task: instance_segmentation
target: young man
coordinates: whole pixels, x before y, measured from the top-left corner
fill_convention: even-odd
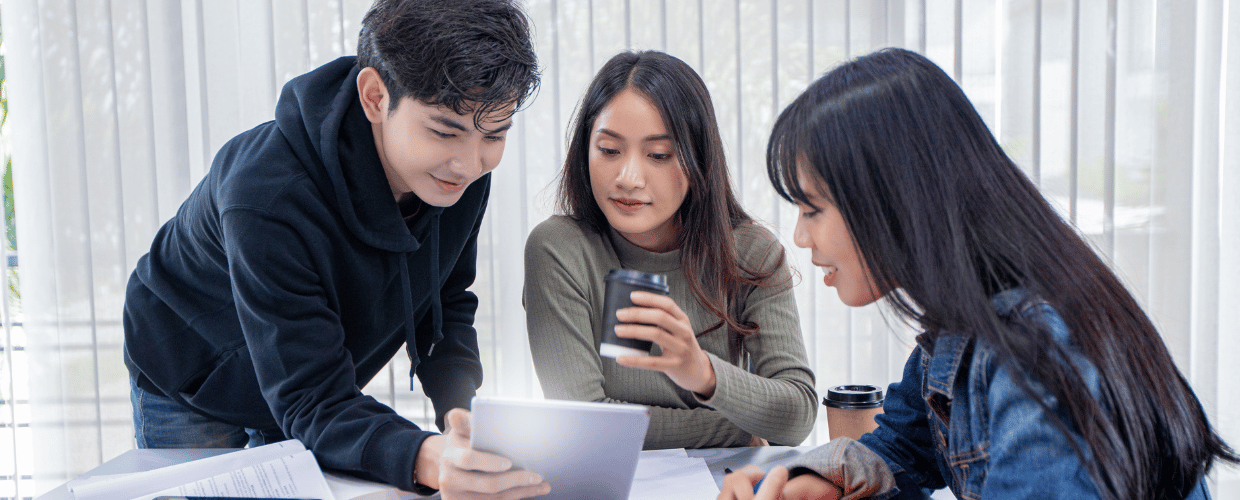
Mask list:
[[[499,163],[514,111],[533,93],[539,81],[527,18],[512,0],[379,0],[364,17],[357,57],[343,57],[288,82],[277,105],[274,120],[239,135],[220,149],[209,172],[170,221],[163,226],[130,278],[124,314],[125,360],[131,375],[136,437],[141,448],[238,447],[291,438],[301,439],[323,465],[412,490],[443,489],[447,499],[457,491],[504,492],[509,499],[537,495],[546,487],[535,474],[507,470],[503,458],[468,450],[468,407],[482,376],[473,321],[478,299],[467,289],[474,280],[477,237],[489,191],[489,171]],[[405,344],[417,377],[433,403],[443,436],[425,431],[360,391]]]

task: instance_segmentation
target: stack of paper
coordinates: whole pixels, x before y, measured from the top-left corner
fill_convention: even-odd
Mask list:
[[[684,448],[672,450],[651,450],[641,452],[629,496],[629,500],[656,500],[660,499],[679,500],[714,500],[720,492],[704,459],[696,457],[690,458]]]
[[[159,496],[201,496],[285,498],[306,498],[326,500],[337,500],[312,454],[296,439],[143,472],[70,485],[70,490],[75,500],[149,500]]]

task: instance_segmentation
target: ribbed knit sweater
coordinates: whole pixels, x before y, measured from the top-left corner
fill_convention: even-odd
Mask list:
[[[707,352],[716,376],[716,391],[709,400],[676,385],[662,372],[625,367],[598,353],[605,287],[604,278],[611,269],[624,268],[668,275],[670,295],[687,315],[695,332],[703,332],[720,320],[698,301],[686,281],[679,250],[656,254],[636,246],[612,230],[604,236],[565,216],[553,216],[534,229],[526,242],[524,296],[530,347],[538,377],[547,398],[639,404],[651,407],[651,420],[645,443],[645,449],[747,446],[754,434],[774,444],[798,445],[807,437],[815,421],[817,406],[813,374],[808,366],[787,265],[781,265],[764,287],[746,286],[739,321],[756,323],[761,330],[745,337],[724,327],[697,338],[702,349]],[[756,224],[744,224],[736,232],[738,258],[746,269],[765,270],[776,264],[782,248],[772,233]],[[729,349],[729,339],[739,339],[738,348]],[[661,353],[656,344],[652,355]]]

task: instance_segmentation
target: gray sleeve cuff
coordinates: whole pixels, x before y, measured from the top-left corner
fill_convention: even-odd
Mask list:
[[[843,492],[842,500],[849,500],[865,498],[889,498],[898,492],[895,478],[886,463],[881,457],[864,445],[849,438],[842,437],[833,440],[824,445],[809,451],[787,466],[792,477],[813,472],[840,488]]]

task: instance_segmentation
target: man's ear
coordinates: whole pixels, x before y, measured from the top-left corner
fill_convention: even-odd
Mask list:
[[[357,85],[360,102],[367,117],[370,122],[376,124],[383,122],[389,106],[387,89],[376,69],[372,67],[366,67],[361,70],[357,77]]]

